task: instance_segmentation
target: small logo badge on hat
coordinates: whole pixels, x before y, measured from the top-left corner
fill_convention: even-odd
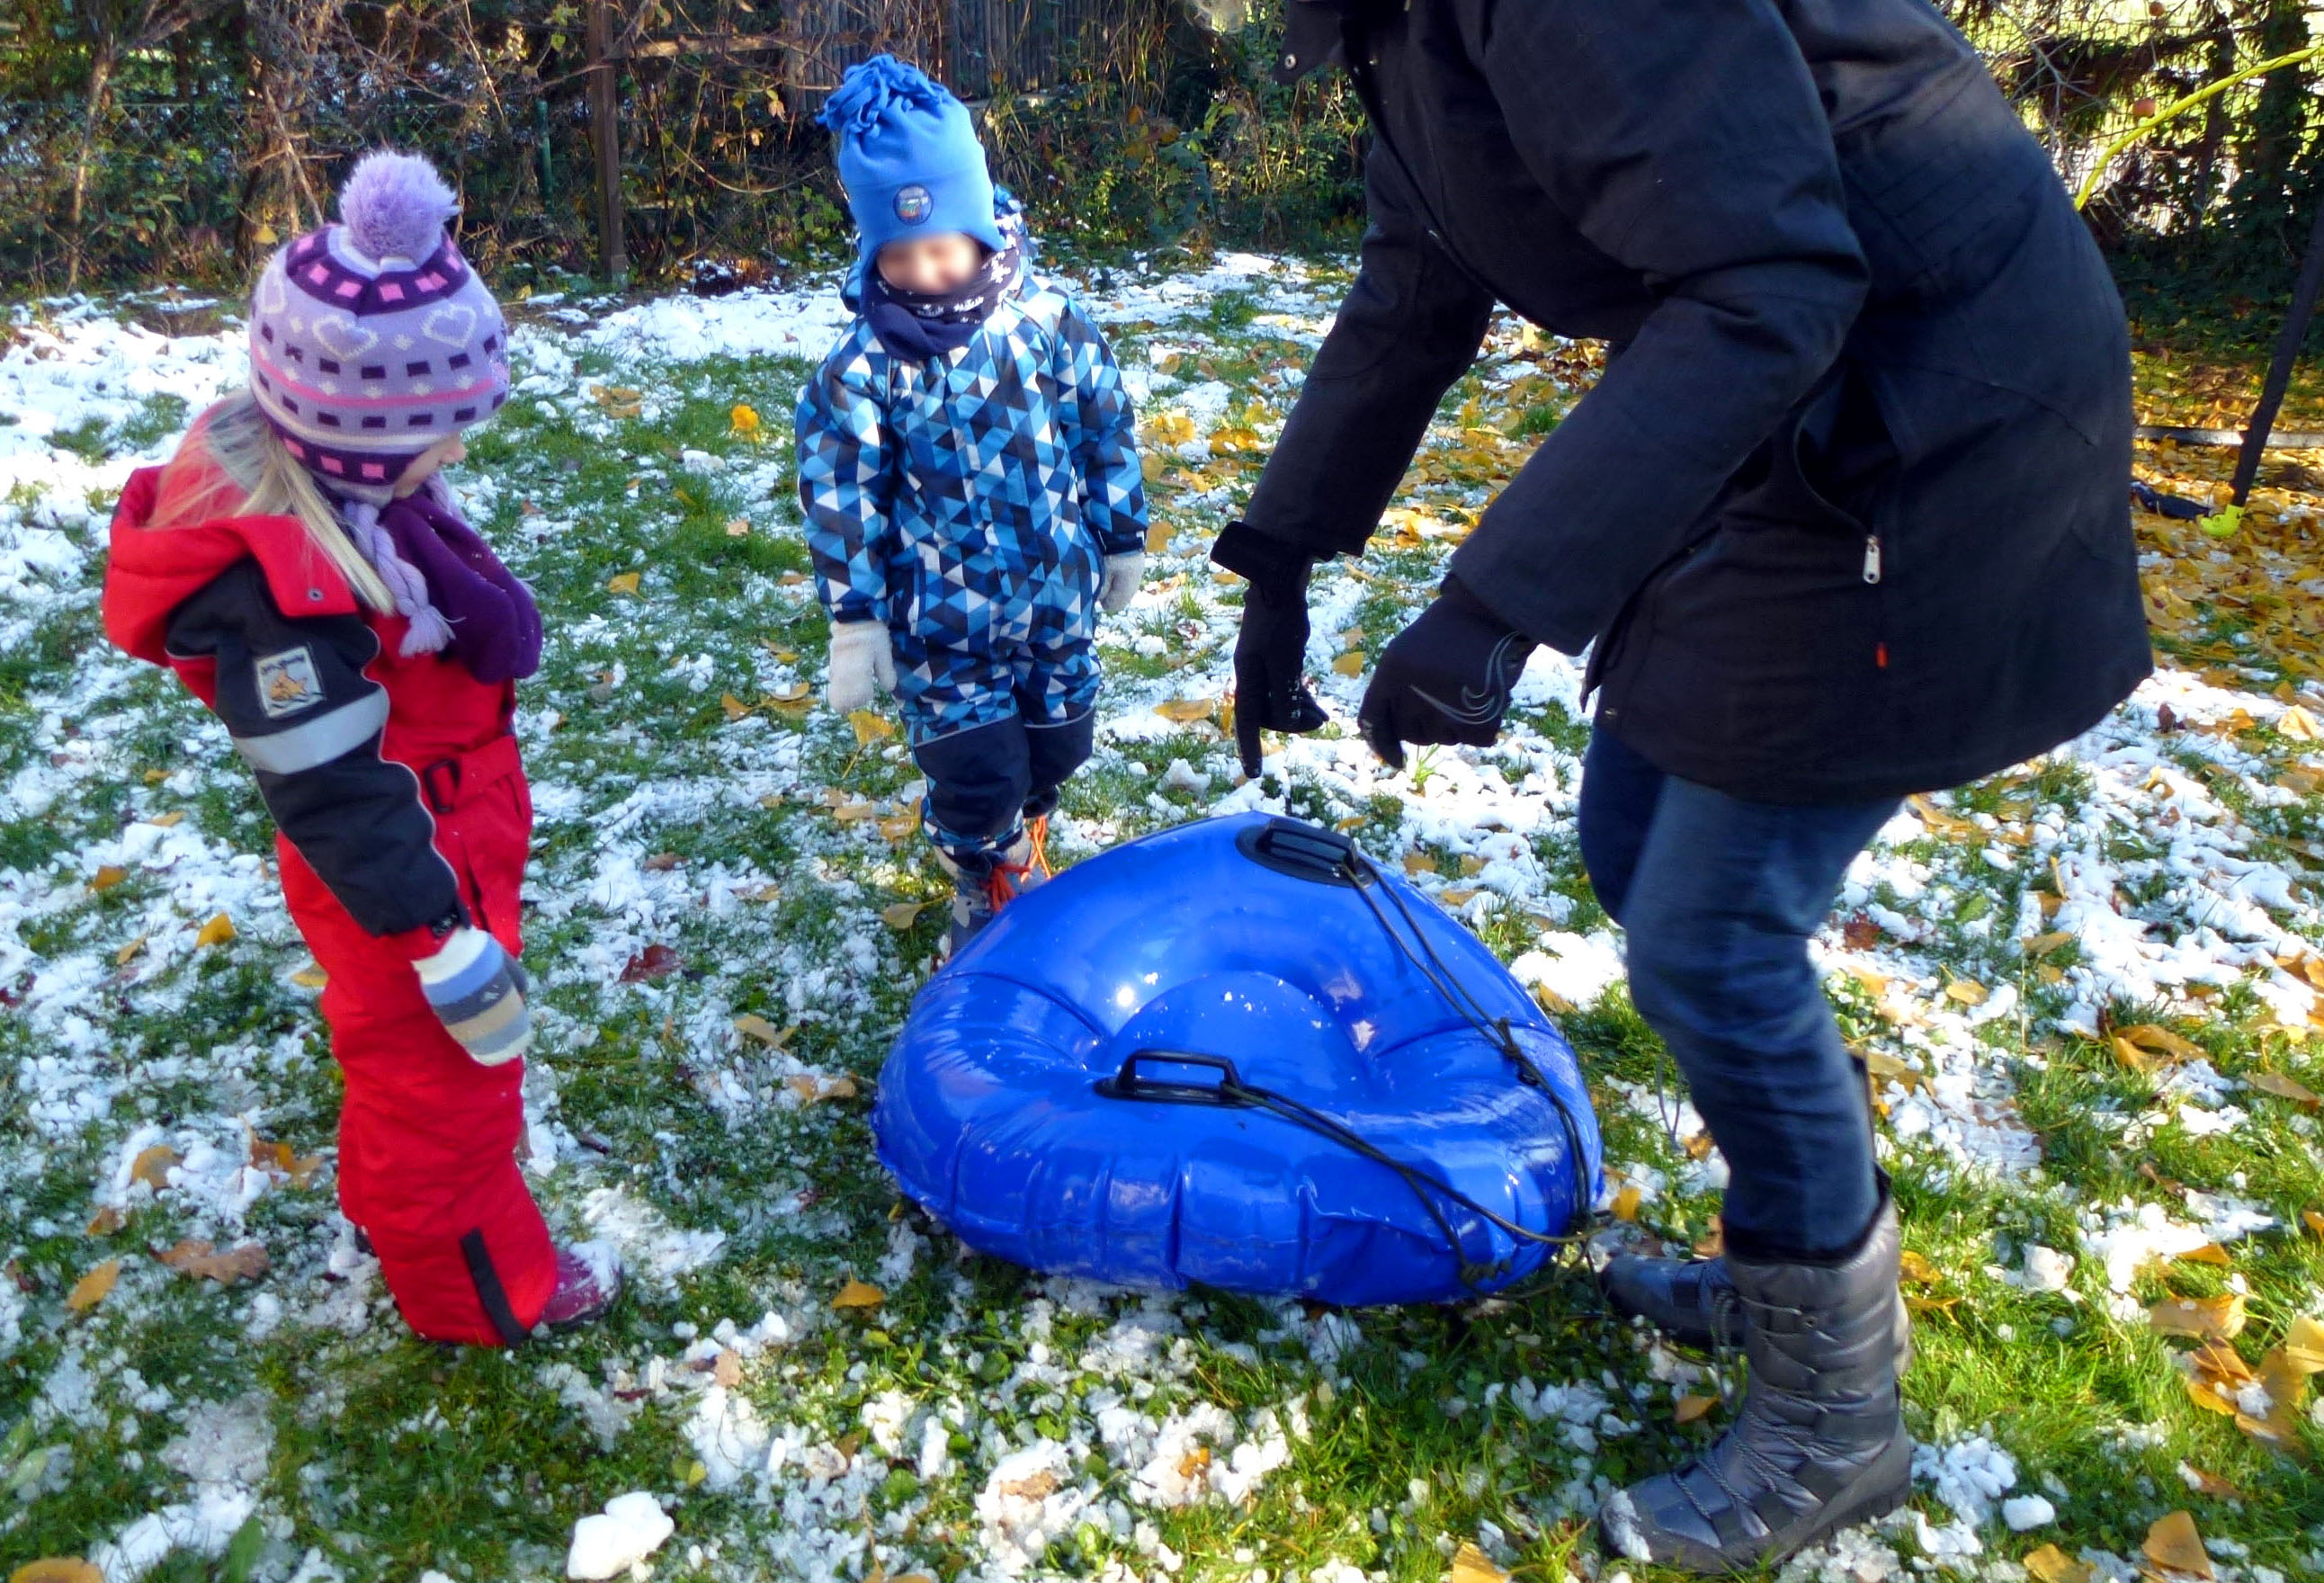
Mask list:
[[[896,195],[893,207],[897,216],[907,224],[916,225],[925,222],[932,212],[933,198],[927,187],[918,184],[912,184],[900,189]]]

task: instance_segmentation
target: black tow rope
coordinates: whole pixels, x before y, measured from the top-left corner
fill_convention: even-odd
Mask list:
[[[1409,1187],[1454,1256],[1462,1285],[1478,1292],[1484,1282],[1506,1273],[1507,1261],[1479,1262],[1470,1258],[1460,1234],[1442,1206],[1448,1201],[1521,1242],[1566,1250],[1583,1240],[1579,1235],[1538,1232],[1507,1219],[1435,1174],[1392,1156],[1339,1119],[1289,1096],[1243,1081],[1231,1062],[1218,1056],[1148,1048],[1130,1054],[1117,1072],[1096,1082],[1096,1091],[1103,1097],[1137,1101],[1204,1105],[1261,1110],[1316,1134],[1390,1171]],[[1587,1214],[1591,1200],[1580,1128],[1563,1097],[1519,1043],[1507,1017],[1493,1017],[1435,949],[1407,905],[1358,849],[1349,842],[1329,868],[1333,877],[1354,888],[1393,943],[1456,1015],[1508,1056],[1521,1084],[1543,1093],[1556,1113],[1566,1139],[1576,1215]],[[1216,1074],[1216,1081],[1183,1081],[1151,1076],[1140,1069],[1149,1063],[1194,1068]],[[1386,893],[1412,938],[1407,941],[1373,894],[1375,888]]]

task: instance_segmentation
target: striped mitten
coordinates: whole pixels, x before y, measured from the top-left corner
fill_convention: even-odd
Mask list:
[[[521,968],[488,932],[465,926],[453,931],[437,954],[414,962],[427,1000],[451,1035],[480,1065],[497,1066],[523,1054],[532,1035],[524,997],[530,983]]]

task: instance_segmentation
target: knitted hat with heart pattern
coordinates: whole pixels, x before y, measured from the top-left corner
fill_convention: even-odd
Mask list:
[[[458,210],[458,200],[427,160],[383,150],[360,161],[338,197],[340,220],[295,240],[271,259],[255,290],[249,323],[253,391],[261,409],[295,457],[334,493],[383,503],[409,464],[438,442],[491,416],[507,398],[506,327],[497,303],[457,251],[447,225]]]

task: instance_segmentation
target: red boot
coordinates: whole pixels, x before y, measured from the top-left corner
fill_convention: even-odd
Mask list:
[[[622,1282],[619,1268],[608,1256],[602,1263],[571,1248],[558,1248],[556,1255],[556,1284],[540,1317],[539,1324],[558,1329],[570,1328],[600,1318],[611,1309],[620,1294]]]

